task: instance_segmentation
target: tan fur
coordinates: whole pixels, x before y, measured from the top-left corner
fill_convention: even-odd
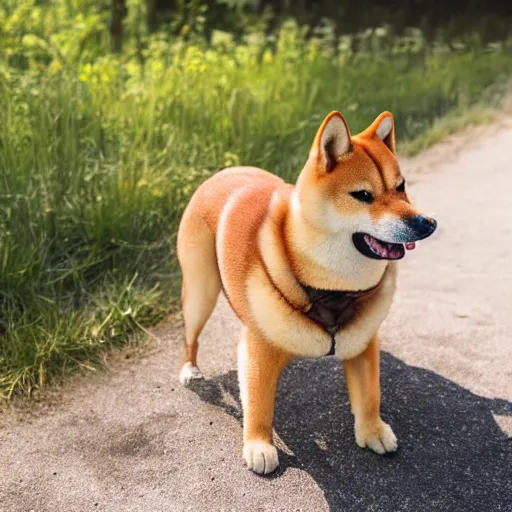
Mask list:
[[[239,346],[239,378],[241,397],[244,414],[244,455],[249,467],[259,473],[271,473],[277,466],[278,460],[276,451],[272,444],[272,425],[274,409],[274,402],[279,378],[282,371],[293,357],[290,353],[285,352],[266,342],[258,332],[246,328]]]
[[[396,438],[391,429],[380,417],[379,346],[377,335],[374,335],[366,350],[354,358],[344,361],[345,374],[347,383],[352,411],[355,417],[355,435],[357,444],[362,447],[369,447],[378,453],[383,453],[396,450],[397,444]]]
[[[341,114],[332,112],[324,121],[315,138],[306,164],[294,186],[263,170],[250,167],[229,168],[216,174],[197,189],[183,216],[178,235],[178,255],[183,274],[182,302],[185,327],[185,362],[179,379],[185,384],[201,375],[197,367],[198,337],[213,309],[222,286],[232,307],[245,326],[239,349],[239,373],[244,419],[244,456],[249,467],[259,473],[268,473],[277,467],[277,452],[272,445],[272,421],[276,388],[281,371],[295,357],[321,357],[330,350],[332,336],[305,315],[312,305],[301,284],[321,289],[340,290],[363,290],[380,284],[377,292],[362,302],[351,321],[336,333],[336,356],[344,359],[352,407],[355,417],[356,442],[380,453],[396,449],[396,440],[390,428],[380,418],[379,355],[377,331],[389,310],[395,288],[397,264],[386,260],[375,260],[361,255],[350,240],[358,225],[387,235],[394,222],[418,213],[409,202],[405,193],[395,191],[402,178],[394,150],[394,128],[391,114],[385,112],[364,132],[352,137]],[[371,190],[376,200],[370,205],[359,203],[349,193],[360,188]]]

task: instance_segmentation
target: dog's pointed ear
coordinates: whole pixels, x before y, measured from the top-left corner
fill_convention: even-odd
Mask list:
[[[385,145],[395,154],[395,125],[393,116],[390,112],[386,111],[381,113],[366,131],[371,135],[375,135],[384,142]]]
[[[334,111],[329,114],[324,120],[317,133],[310,153],[319,159],[319,165],[324,168],[326,172],[331,172],[335,167],[339,159],[351,150],[351,135],[347,124],[341,113]]]

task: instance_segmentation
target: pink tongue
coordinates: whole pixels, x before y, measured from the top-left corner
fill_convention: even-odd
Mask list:
[[[404,244],[406,249],[408,250],[412,250],[415,249],[416,244],[413,241],[412,243],[408,243]]]

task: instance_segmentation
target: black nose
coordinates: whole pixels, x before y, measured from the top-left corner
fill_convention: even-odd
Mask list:
[[[431,235],[435,230],[437,226],[437,221],[431,218],[419,215],[420,216],[410,217],[407,221],[408,226],[415,231],[420,240]]]

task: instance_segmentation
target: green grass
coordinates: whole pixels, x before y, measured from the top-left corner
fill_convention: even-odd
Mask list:
[[[317,39],[306,40],[300,29],[288,23],[274,40],[261,36],[237,45],[224,34],[211,47],[200,41],[185,44],[160,34],[145,38],[143,47],[128,44],[123,55],[111,55],[103,39],[85,42],[81,53],[40,29],[29,41],[20,37],[1,58],[0,79],[0,398],[31,394],[65,373],[97,363],[101,352],[136,339],[142,328],[161,320],[177,303],[180,279],[174,251],[176,231],[182,210],[198,184],[222,167],[234,164],[256,164],[293,181],[302,168],[313,136],[323,117],[332,109],[343,111],[354,133],[368,125],[384,109],[395,114],[398,139],[421,148],[434,140],[441,120],[485,106],[498,105],[512,68],[511,52],[503,45],[492,48],[449,48],[426,46],[417,34],[415,45],[388,35],[368,34],[349,50],[346,38],[330,45]]]
[[[468,109],[456,109],[445,116],[438,118],[424,134],[410,141],[405,141],[402,145],[400,153],[405,156],[412,156],[442,141],[449,135],[459,132],[472,125],[484,125],[489,124],[496,120],[499,111],[494,107],[483,104],[478,104]]]

